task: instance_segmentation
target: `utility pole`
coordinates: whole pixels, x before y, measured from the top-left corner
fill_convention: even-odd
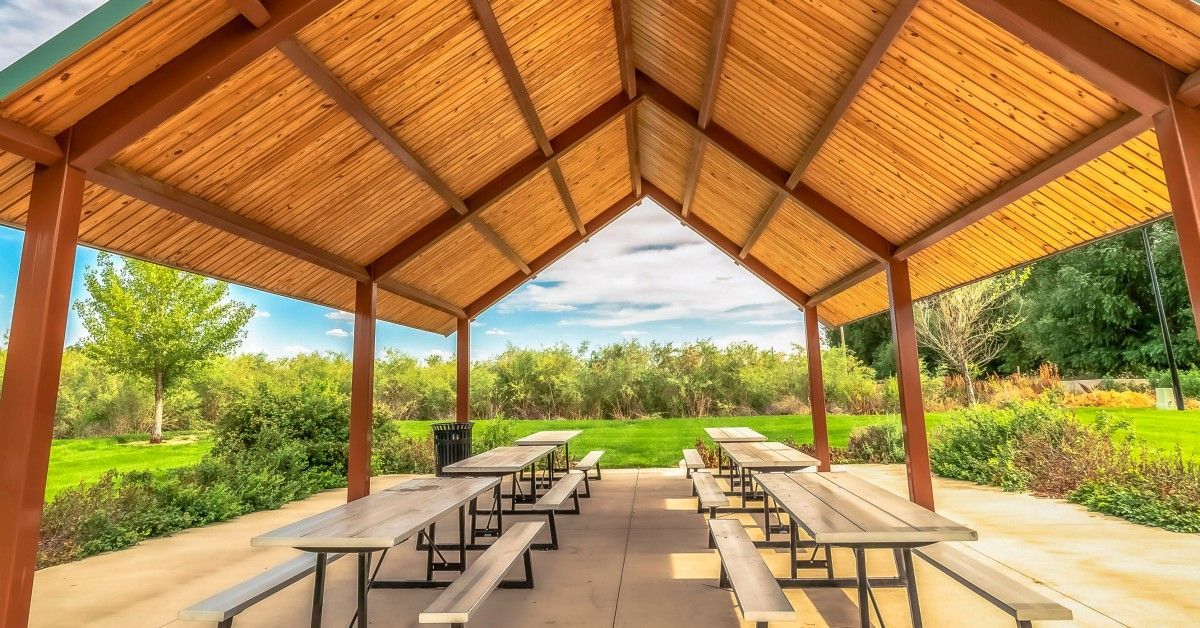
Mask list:
[[[1151,246],[1149,231],[1150,226],[1142,227],[1142,237],[1151,284],[1155,299],[1158,316],[1171,376],[1173,392],[1176,404],[1178,410],[1184,410],[1185,406],[1166,313]]]

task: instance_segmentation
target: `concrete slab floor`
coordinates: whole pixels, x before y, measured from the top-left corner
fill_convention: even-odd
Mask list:
[[[719,559],[707,548],[704,518],[696,513],[689,482],[680,470],[604,470],[604,480],[593,484],[593,499],[583,500],[583,516],[560,516],[561,550],[534,553],[535,590],[498,590],[487,600],[471,627],[530,626],[631,627],[654,626],[741,626],[733,595],[716,587]],[[1074,505],[939,479],[935,487],[939,512],[979,530],[981,540],[963,547],[1075,611],[1074,622],[1045,622],[1044,626],[1191,626],[1200,615],[1200,604],[1192,595],[1200,585],[1200,536],[1170,533],[1087,512]],[[176,611],[289,558],[294,552],[285,548],[250,548],[250,537],[342,503],[345,491],[328,491],[284,508],[144,542],[137,547],[39,571],[36,578],[31,622],[33,626],[189,627],[202,624],[175,621]],[[1012,627],[1013,619],[919,560],[917,576],[926,626]],[[800,620],[771,626],[856,626],[856,597],[851,590],[788,590]],[[313,579],[307,578],[241,614],[234,625],[242,627],[307,625]],[[439,594],[437,590],[374,590],[369,601],[372,626],[415,626],[418,613]],[[355,562],[347,558],[330,566],[325,605],[326,626],[346,625],[354,611]],[[385,577],[422,577],[425,558],[408,542],[390,552],[380,574]],[[903,589],[880,589],[876,593],[887,626],[910,625]],[[847,469],[900,494],[906,487],[902,467],[858,465]],[[869,569],[874,576],[895,574],[890,552],[870,551]],[[850,553],[835,549],[835,565],[840,576],[853,573]],[[777,574],[786,572],[786,554],[762,550]],[[376,477],[373,487],[381,489],[405,478]],[[757,525],[751,515],[735,515],[749,525]],[[438,528],[451,531],[455,524],[448,520]]]

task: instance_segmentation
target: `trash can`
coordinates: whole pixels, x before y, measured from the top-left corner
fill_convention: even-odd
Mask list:
[[[435,448],[435,466],[437,475],[443,475],[443,468],[447,465],[463,460],[471,456],[471,444],[472,422],[444,422],[432,424]]]

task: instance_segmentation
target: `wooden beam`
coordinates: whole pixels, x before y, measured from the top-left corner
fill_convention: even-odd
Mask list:
[[[34,167],[12,315],[11,333],[0,398],[0,602],[0,625],[12,628],[24,628],[28,623],[60,377],[64,339],[72,301],[70,296],[85,181],[83,170],[72,167],[68,160],[60,160],[55,165]],[[60,137],[69,146],[71,135],[70,130]]]
[[[897,248],[895,259],[906,259],[943,239],[1084,165],[1148,130],[1154,125],[1152,118],[1131,110],[1094,131],[1075,143],[954,213]]]
[[[1194,325],[1200,335],[1200,111],[1177,101],[1154,118],[1156,132],[1179,245],[1185,281],[1190,297]]]
[[[826,115],[823,121],[801,156],[786,183],[787,187],[793,187],[802,180],[804,174],[857,96],[892,44],[902,31],[904,25],[915,9],[920,0],[899,0],[884,26],[832,108]]]
[[[810,297],[809,304],[816,305],[874,276],[885,269],[885,264],[878,262],[871,262],[840,279],[817,291]]]
[[[370,279],[367,269],[294,237],[240,215],[206,200],[111,162],[107,162],[88,173],[88,178],[97,184],[203,224],[210,226],[357,280]]]
[[[458,317],[456,323],[456,422],[464,423],[470,420],[470,328],[470,320],[465,317]]]
[[[461,214],[467,214],[467,206],[444,180],[440,177],[400,139],[392,131],[389,125],[381,119],[355,94],[318,58],[294,37],[290,37],[280,42],[277,47],[290,61],[382,145],[394,155],[401,163],[448,203],[450,207]]]
[[[1188,106],[1195,107],[1200,106],[1200,70],[1191,74],[1185,78],[1176,93],[1176,100]]]
[[[676,201],[663,191],[647,181],[642,183],[647,197],[652,199],[687,226],[710,242],[740,265],[769,285],[794,304],[803,308],[808,301],[809,296],[752,255],[744,260],[738,259],[739,246],[714,227],[694,215],[684,217],[682,204]]]
[[[465,316],[464,310],[452,303],[427,292],[390,278],[381,278],[377,280],[379,287],[388,292],[455,317]]]
[[[271,3],[271,20],[260,28],[254,28],[242,18],[237,17],[75,123],[71,158],[80,168],[89,169],[95,167],[187,107],[296,32],[315,21],[338,4],[343,0],[277,0]]]
[[[694,118],[699,129],[704,130],[710,123],[719,89],[720,76],[727,50],[729,33],[735,8],[735,0],[719,0],[714,19],[705,76],[701,94],[700,108],[695,112]],[[682,217],[690,216],[708,139],[702,135],[697,137],[690,161],[682,199]]]
[[[626,128],[627,151],[631,181],[631,187],[635,194],[640,196],[642,192],[641,184],[642,178],[640,168],[640,152],[638,123],[638,111],[637,106],[629,109],[625,120]]]
[[[225,0],[231,7],[238,12],[255,27],[261,27],[269,21],[271,17],[270,13],[262,3],[258,0]]]
[[[442,214],[371,263],[369,267],[373,277],[383,277],[442,240],[471,217],[476,215],[502,198],[552,163],[565,156],[595,134],[636,106],[638,98],[630,99],[619,93],[551,140],[553,154],[548,157],[536,153],[527,157],[484,185],[474,194],[465,200],[468,210],[466,216],[450,210]]]
[[[632,15],[628,0],[612,0],[612,6],[614,17],[614,28],[616,39],[616,45],[623,89],[627,97],[632,98],[636,96],[636,65],[633,42]]]
[[[527,274],[531,273],[530,267],[510,245],[504,241],[502,237],[476,214],[473,214],[467,218],[471,224],[481,235],[486,240],[521,271]]]
[[[374,365],[376,353],[377,305],[377,285],[369,281],[357,281],[355,293],[354,331],[353,342],[347,475],[347,502],[365,497],[370,493],[371,465],[371,436],[374,407]]]
[[[1164,72],[1177,76],[1176,85],[1184,79],[1181,73],[1123,38],[1057,1],[1037,0],[960,0],[965,6],[994,23],[1141,113],[1153,116],[1168,105],[1170,94],[1161,81]]]
[[[818,471],[823,472],[830,471],[831,458],[827,422],[827,408],[822,366],[821,347],[817,307],[810,302],[804,309],[804,317],[809,386],[810,410],[814,440],[814,448],[818,462]]]
[[[54,138],[23,125],[0,117],[0,151],[8,152],[43,165],[53,165],[62,159],[63,153]]]
[[[477,19],[481,26],[493,54],[502,71],[510,90],[530,129],[538,146],[546,157],[554,156],[554,148],[545,129],[526,85],[490,4],[490,0],[470,0]],[[557,162],[550,162],[550,171],[570,218],[580,235],[586,235],[586,228],[582,221],[568,186]]]
[[[930,510],[934,510],[934,501],[921,380],[921,366],[917,348],[912,292],[907,261],[893,260],[887,263],[888,290],[897,375],[898,393],[906,462],[906,468],[910,500]]]
[[[693,133],[724,152],[778,191],[785,192],[816,215],[822,222],[841,233],[876,259],[887,260],[895,249],[892,243],[837,205],[803,183],[789,189],[786,185],[788,174],[763,155],[717,124],[702,129],[695,122],[697,113],[694,108],[639,71],[638,76],[639,93],[655,102],[661,109],[692,127]]]
[[[771,222],[782,206],[788,196],[782,192],[777,192],[771,204],[760,218],[752,232],[742,247],[739,253],[739,258],[744,259],[748,256]]]
[[[530,263],[533,275],[513,274],[477,299],[465,308],[468,318],[474,318],[511,293],[579,245],[588,240],[576,232],[572,232]],[[587,223],[587,231],[594,235],[636,205],[640,198],[631,194],[619,200]]]

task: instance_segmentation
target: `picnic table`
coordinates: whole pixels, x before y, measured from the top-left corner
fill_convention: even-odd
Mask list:
[[[910,549],[944,541],[975,541],[978,537],[975,531],[924,508],[904,498],[845,472],[817,473],[757,474],[754,479],[764,490],[764,516],[769,516],[771,499],[789,518],[790,578],[780,580],[783,586],[814,587],[857,587],[861,626],[870,626],[870,586],[906,587],[914,627],[922,624]],[[831,546],[851,548],[855,554],[856,574],[854,579],[836,579],[826,558],[827,578],[797,578],[799,529],[803,529],[812,540],[806,546]],[[893,550],[898,574],[896,578],[868,578],[864,551],[869,548],[888,548]],[[764,530],[769,544],[771,525],[768,517]]]
[[[817,466],[818,460],[781,442],[723,442],[718,445],[730,459],[729,478],[731,488],[740,487],[741,507],[746,508],[751,474],[755,472],[777,472],[794,471]]]
[[[581,430],[549,430],[540,431],[522,438],[515,441],[516,446],[536,446],[551,445],[555,447],[564,447],[564,466],[561,470],[565,473],[569,470],[570,465],[569,446],[569,441],[583,433]]]
[[[255,537],[250,542],[255,547],[288,546],[317,555],[311,625],[320,626],[323,603],[326,561],[329,554],[354,553],[359,556],[357,625],[366,627],[368,615],[367,594],[370,588],[406,588],[447,586],[446,582],[434,580],[434,571],[465,571],[467,547],[465,509],[469,502],[474,513],[477,497],[491,491],[499,504],[500,479],[495,477],[441,477],[411,480]],[[382,552],[378,562],[382,563],[387,551],[414,536],[428,538],[426,579],[420,580],[380,580],[371,574],[372,552]],[[436,520],[458,508],[459,533],[457,546],[458,562],[447,562],[436,547]],[[442,561],[435,562],[435,552]]]
[[[498,447],[444,467],[443,473],[450,476],[465,476],[498,477],[511,476],[512,480],[510,493],[501,497],[508,497],[513,507],[517,503],[531,503],[536,501],[538,496],[538,484],[536,476],[536,467],[539,460],[545,458],[550,485],[554,480],[554,467],[552,458],[556,445],[542,445],[508,446]],[[529,494],[524,494],[516,476],[527,469],[531,470],[529,481]],[[480,532],[481,535],[492,535],[497,529],[488,528]],[[519,512],[510,506],[509,513]]]
[[[717,465],[718,477],[723,471],[723,453],[720,447],[721,443],[750,442],[761,442],[768,441],[767,437],[747,427],[710,427],[704,429],[709,438],[718,445],[717,456]]]

